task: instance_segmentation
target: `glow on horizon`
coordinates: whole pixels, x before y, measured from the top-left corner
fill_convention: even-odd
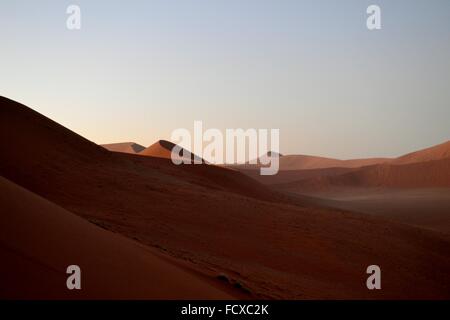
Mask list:
[[[169,3],[165,1],[75,1],[82,9],[82,28],[78,31],[67,31],[65,22],[67,6],[73,2],[54,1],[10,1],[1,3],[0,35],[2,40],[0,67],[0,94],[25,104],[97,143],[132,141],[147,146],[160,139],[169,139],[172,131],[178,128],[192,128],[194,120],[202,120],[207,128],[279,128],[281,154],[310,154],[344,159],[370,157],[392,157],[450,140],[450,18],[450,2],[446,0],[425,1],[366,1],[362,0],[334,1],[180,1]],[[374,2],[382,8],[382,30],[368,31],[365,25],[366,7]]]

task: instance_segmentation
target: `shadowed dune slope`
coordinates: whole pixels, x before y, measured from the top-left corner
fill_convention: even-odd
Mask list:
[[[445,235],[367,216],[313,206],[306,206],[295,199],[273,193],[260,184],[236,171],[209,165],[174,165],[167,159],[109,152],[19,104],[1,97],[0,102],[0,174],[64,208],[108,230],[124,235],[181,261],[190,261],[201,274],[222,278],[225,284],[240,288],[253,298],[278,298],[295,299],[340,298],[368,299],[379,298],[438,298],[450,298],[450,239]],[[382,271],[383,291],[368,291],[365,285],[367,265],[380,264]],[[45,253],[52,248],[51,243],[42,243],[41,250]]]
[[[100,228],[5,179],[0,176],[0,201],[2,205],[2,212],[0,216],[0,276],[1,280],[0,297],[20,299],[52,299],[56,298],[81,299],[232,299],[231,295],[227,294],[203,280],[161,258],[141,244]],[[75,264],[81,268],[81,290],[68,290],[66,286],[66,267]]]
[[[0,145],[3,147],[0,160],[0,174],[34,192],[47,192],[47,188],[54,190],[58,188],[66,189],[76,184],[84,185],[90,183],[100,186],[109,182],[113,188],[120,175],[131,173],[135,176],[142,174],[142,180],[150,178],[153,185],[165,179],[167,187],[174,186],[174,190],[184,188],[188,189],[194,185],[206,187],[216,190],[236,192],[245,196],[258,197],[270,200],[273,194],[252,179],[238,172],[216,166],[202,164],[198,165],[173,165],[170,159],[137,156],[110,152],[29,108],[6,98],[0,96]],[[116,169],[115,176],[108,173],[109,169]],[[105,181],[101,181],[102,173],[107,176]],[[158,186],[163,191],[164,186]]]
[[[264,176],[260,175],[259,169],[257,170],[249,169],[251,170],[244,169],[240,169],[237,171],[241,172],[265,185],[274,185],[285,184],[302,180],[336,175],[346,173],[356,170],[358,168],[323,168],[319,169],[293,170],[289,170],[279,171],[276,175],[268,176]]]
[[[124,142],[122,143],[102,144],[101,146],[110,151],[116,152],[120,152],[134,154],[138,153],[144,150],[146,148],[134,142]]]

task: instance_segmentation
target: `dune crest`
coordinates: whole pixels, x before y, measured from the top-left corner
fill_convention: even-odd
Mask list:
[[[440,160],[450,158],[450,141],[446,141],[446,142],[424,149],[410,153],[399,157],[392,161],[392,164],[408,164],[412,163],[429,161],[436,160]]]
[[[136,154],[144,150],[146,148],[134,142],[124,142],[122,143],[102,144],[101,146],[110,151],[117,152],[121,152],[125,153]]]
[[[144,150],[139,153],[141,155],[169,159],[171,159],[172,155],[172,151],[177,145],[169,141],[165,140],[159,140]],[[179,147],[180,148],[179,157],[175,159],[194,161],[195,160],[199,161],[204,162],[201,158],[187,150],[183,148]]]

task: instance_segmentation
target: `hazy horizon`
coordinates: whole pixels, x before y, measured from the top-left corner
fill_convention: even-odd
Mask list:
[[[305,154],[344,159],[375,157],[394,157],[445,142],[450,139],[450,60],[450,2],[444,0],[424,1],[366,1],[350,0],[339,3],[332,1],[222,1],[187,1],[172,3],[161,1],[90,1],[44,1],[37,3],[25,1],[3,2],[1,8],[0,36],[3,40],[1,59],[0,94],[30,107],[98,144],[132,141],[147,146],[160,139],[170,140],[171,131],[180,128],[192,129],[194,120],[202,120],[206,128],[280,128],[280,153],[285,154]],[[366,28],[366,7],[371,4],[380,5],[382,12],[382,30],[370,31]],[[82,30],[70,31],[66,28],[66,7],[71,4],[80,5],[82,18]]]

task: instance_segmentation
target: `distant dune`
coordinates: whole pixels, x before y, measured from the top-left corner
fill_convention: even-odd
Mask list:
[[[165,140],[159,140],[144,150],[140,152],[140,155],[155,157],[169,159],[171,159],[173,147],[177,146],[173,143]],[[185,159],[191,161],[191,162],[195,160],[203,162],[202,158],[197,156],[189,151],[180,147],[179,157],[176,158],[181,160]]]
[[[256,175],[254,171],[241,171],[261,182],[270,185],[275,190],[279,191],[311,196],[317,200],[311,202],[320,205],[370,214],[412,225],[443,232],[450,232],[450,218],[448,214],[450,206],[450,143],[447,142],[436,146],[408,154],[381,164],[356,168],[331,168],[304,170],[281,171],[275,176],[267,178]]]
[[[334,188],[329,190],[317,191],[312,192],[308,198],[309,202],[319,205],[348,210],[355,212],[370,214],[411,225],[441,232],[450,233],[450,188],[416,188],[412,189],[398,188],[344,188]]]
[[[290,183],[302,180],[315,178],[319,178],[341,174],[351,172],[359,168],[338,168],[333,167],[331,168],[310,169],[300,170],[280,170],[276,175],[268,176],[264,176],[260,175],[260,171],[252,169],[244,169],[240,168],[239,171],[260,182],[267,185],[274,185]]]
[[[251,298],[273,298],[273,299],[450,299],[450,238],[446,235],[397,223],[381,218],[312,205],[299,198],[277,192],[236,171],[211,165],[175,165],[166,158],[110,152],[28,108],[5,98],[0,98],[0,175],[59,206],[38,204],[27,198],[9,204],[7,215],[2,212],[2,229],[7,231],[1,236],[2,247],[9,248],[15,244],[30,255],[32,251],[41,256],[40,261],[89,257],[104,250],[114,265],[123,251],[130,251],[124,260],[124,279],[130,278],[129,291],[122,294],[128,298],[138,295],[145,284],[137,283],[153,275],[143,275],[141,270],[161,267],[161,282],[168,281],[169,289],[173,279],[182,282],[187,269],[173,269],[151,255],[144,254],[147,250],[170,257],[171,263],[195,266],[195,272],[202,276],[196,280],[186,277],[184,284],[195,283],[190,294],[205,293],[205,298],[222,294],[216,284],[219,278],[226,292]],[[27,259],[17,258],[18,248],[0,251],[9,256],[2,259],[2,264],[9,267],[0,274],[16,279],[34,265]],[[383,270],[383,291],[370,291],[365,287],[367,265],[379,264]],[[97,235],[98,228],[86,230],[83,223],[66,219],[69,211],[106,230],[134,240],[128,245],[117,239],[110,240],[110,232]],[[61,245],[79,238],[80,250],[66,250],[61,257],[55,257],[55,252],[61,252],[57,239],[61,238]],[[42,240],[30,241],[25,233],[36,234],[28,229],[44,230]],[[102,293],[91,291],[90,283],[99,283],[86,277],[85,293],[96,297]],[[32,281],[29,289],[32,295],[46,297]],[[36,216],[27,217],[23,212],[49,212],[36,222]],[[118,254],[104,248],[117,240]],[[42,273],[52,283],[54,271]],[[7,198],[20,197],[13,192],[5,194]],[[174,299],[183,293],[171,289]],[[74,224],[74,231],[67,231],[67,223]],[[106,279],[115,275],[113,270],[107,272]],[[54,260],[58,267],[67,260]],[[17,212],[19,222],[9,217]],[[86,242],[77,234],[86,232]],[[23,218],[32,222],[26,226],[23,225]],[[136,241],[142,245],[142,250],[135,248]],[[154,294],[167,294],[155,288]],[[133,258],[142,252],[142,260]],[[11,264],[4,264],[3,259],[10,259]],[[55,217],[55,209],[63,221]],[[207,288],[202,284],[215,283]]]
[[[314,169],[338,167],[343,168],[353,168],[376,164],[385,162],[390,160],[386,158],[352,159],[354,160],[343,160],[328,158],[314,156],[302,155],[286,155],[280,158],[280,166],[281,170],[297,170]]]
[[[399,157],[392,161],[392,164],[398,164],[396,165],[413,163],[430,161],[434,160],[438,160],[450,158],[450,141],[428,148],[407,154],[403,156]]]
[[[280,158],[280,170],[277,175],[269,176],[260,176],[256,165],[240,165],[232,167],[264,184],[275,185],[280,189],[299,192],[326,189],[332,187],[372,187],[376,186],[417,188],[422,187],[445,187],[449,185],[449,177],[450,173],[447,162],[450,157],[450,141],[396,158],[381,158],[346,160],[340,160],[311,156],[296,155],[284,156]],[[401,165],[411,165],[415,166],[403,167]]]
[[[134,142],[124,142],[122,143],[102,144],[101,146],[105,148],[110,151],[117,152],[121,152],[125,153],[136,154],[144,150],[146,148]]]
[[[0,216],[0,272],[2,279],[0,289],[0,297],[11,299],[125,299],[230,299],[234,297],[213,286],[205,280],[157,255],[148,248],[136,242],[98,227],[1,177],[0,178],[0,201],[2,205],[2,212]],[[69,291],[66,287],[67,266],[77,264],[81,269],[82,289]]]
[[[374,158],[362,159],[342,160],[315,156],[303,155],[281,155],[279,158],[279,171],[276,175],[264,176],[260,176],[260,171],[261,163],[255,164],[249,164],[227,165],[225,166],[241,172],[264,184],[269,185],[288,183],[308,178],[315,178],[345,173],[352,171],[363,166],[385,163],[388,163],[392,160],[388,158]]]
[[[304,170],[316,169],[331,168],[353,168],[387,162],[391,160],[388,158],[374,158],[362,159],[342,160],[330,158],[306,155],[282,155],[279,159],[279,167],[281,171]],[[262,165],[258,164],[243,164],[241,165],[231,165],[231,167],[246,170],[257,169]]]
[[[329,175],[317,176],[310,178],[306,178],[291,182],[279,184],[275,187],[285,190],[295,191],[300,193],[304,192],[319,191],[344,187],[381,187],[404,188],[423,188],[450,187],[450,157],[445,159],[405,164],[401,165],[385,164],[364,167],[345,173],[340,173]]]
[[[141,155],[163,158],[167,159],[171,159],[171,155],[173,147],[176,145],[171,142],[164,140],[159,140],[141,152]]]

